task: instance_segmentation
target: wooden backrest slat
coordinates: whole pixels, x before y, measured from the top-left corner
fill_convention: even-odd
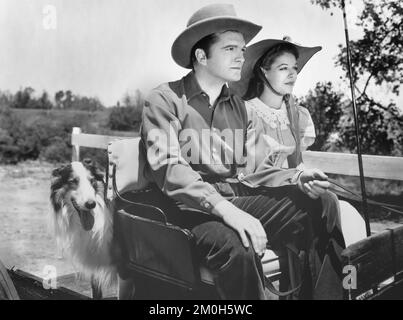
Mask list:
[[[305,151],[303,155],[305,166],[311,168],[318,168],[327,173],[339,174],[351,176],[359,176],[358,163],[356,154],[337,153],[327,152]],[[364,173],[366,177],[375,178],[397,180],[403,181],[403,157],[376,156],[370,155],[363,155]],[[73,128],[71,140],[74,150],[73,160],[79,160],[79,147],[89,147],[103,149],[107,149],[108,143],[117,139],[124,139],[130,137],[89,134],[81,133],[80,128]]]
[[[128,137],[109,136],[105,135],[87,134],[73,134],[72,137],[71,141],[72,145],[78,145],[81,147],[88,147],[102,149],[107,149],[109,143],[115,140],[122,139],[127,139]]]
[[[308,151],[303,153],[303,157],[305,165],[310,168],[315,167],[320,169],[327,173],[340,174],[351,176],[359,176],[358,162],[356,154],[337,153],[327,152],[320,152]],[[403,181],[403,157],[378,156],[370,155],[363,155],[363,161],[364,173],[366,177],[397,180]]]

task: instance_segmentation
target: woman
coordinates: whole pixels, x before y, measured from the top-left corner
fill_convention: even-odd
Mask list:
[[[276,40],[270,39],[261,41],[249,47],[245,55],[245,62],[242,72],[242,80],[232,85],[246,101],[246,106],[251,129],[248,138],[248,165],[246,172],[259,170],[259,164],[267,163],[272,166],[285,167],[303,167],[302,157],[301,153],[315,141],[315,132],[314,125],[308,110],[295,104],[291,96],[298,74],[306,63],[316,52],[320,51],[322,47],[303,47],[292,43],[286,40]],[[341,225],[345,241],[347,246],[366,237],[365,222],[355,208],[345,201],[340,201]],[[305,184],[304,186],[309,192],[311,197],[320,197],[313,184]],[[265,133],[258,136],[253,135],[255,131]]]

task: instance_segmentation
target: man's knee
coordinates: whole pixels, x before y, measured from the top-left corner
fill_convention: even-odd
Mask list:
[[[218,270],[222,270],[234,264],[240,265],[240,268],[243,264],[254,263],[255,259],[255,252],[251,244],[248,248],[245,248],[242,243],[238,234],[234,230],[219,222],[209,222],[192,230],[196,239],[196,248],[201,254],[206,261],[208,267]]]
[[[247,248],[240,244],[240,245],[232,247],[231,256],[231,260],[235,263],[240,263],[244,265],[249,264],[255,264],[256,254],[251,244]]]
[[[238,270],[238,272],[241,272],[251,268],[251,267],[255,268],[256,258],[256,254],[251,244],[246,248],[239,239],[237,236],[237,239],[233,238],[227,238],[220,250],[221,255],[220,264],[218,271],[222,271],[231,268]]]

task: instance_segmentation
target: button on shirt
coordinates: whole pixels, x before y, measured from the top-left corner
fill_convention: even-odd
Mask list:
[[[146,178],[153,182],[167,195],[191,208],[209,212],[224,198],[211,183],[218,182],[235,182],[238,174],[246,166],[245,148],[248,126],[248,118],[244,102],[225,85],[215,103],[211,106],[208,95],[200,88],[193,71],[177,82],[165,83],[152,90],[150,94],[145,101],[141,134],[147,154],[147,160],[150,166],[146,172]],[[282,176],[282,183],[289,184],[295,173],[294,171]],[[260,172],[259,183],[262,180]]]

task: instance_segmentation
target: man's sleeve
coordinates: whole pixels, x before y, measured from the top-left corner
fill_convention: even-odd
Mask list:
[[[163,92],[154,89],[145,101],[145,105],[143,111],[143,120],[141,132],[142,138],[147,151],[147,158],[154,181],[163,192],[168,196],[187,205],[192,208],[209,212],[213,209],[216,204],[224,199],[211,184],[204,182],[199,174],[193,170],[187,161],[182,157],[179,142],[178,133],[181,128],[180,122],[175,115],[175,107]]]

